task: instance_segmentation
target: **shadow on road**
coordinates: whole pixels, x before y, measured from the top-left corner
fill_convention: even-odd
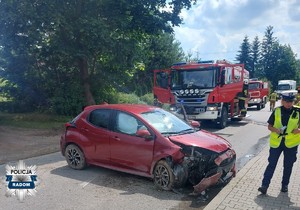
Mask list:
[[[183,188],[178,188],[172,191],[162,191],[157,189],[154,185],[152,179],[129,174],[116,171],[96,166],[91,166],[83,170],[74,170],[70,168],[67,165],[62,167],[56,168],[51,171],[51,175],[52,174],[80,181],[81,188],[86,188],[90,186],[90,185],[99,186],[102,188],[107,188],[114,189],[118,191],[121,191],[120,195],[142,194],[154,197],[161,200],[175,200],[180,201],[180,205],[174,209],[203,209],[221,190],[224,185],[217,185],[211,188],[207,191],[206,195],[193,195],[193,186],[188,185]]]
[[[266,207],[268,208],[265,207],[267,203],[270,203],[275,204],[276,202],[276,209],[285,209],[300,210],[300,207],[294,206],[295,203],[292,202],[290,197],[289,197],[288,193],[279,193],[277,197],[268,195],[264,195],[260,194],[256,197],[254,201],[262,208],[260,209],[270,209],[270,206]],[[278,202],[279,201],[281,202]]]

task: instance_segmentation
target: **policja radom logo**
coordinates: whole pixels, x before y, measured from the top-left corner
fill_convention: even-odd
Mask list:
[[[6,165],[6,185],[7,189],[6,196],[10,197],[11,196],[17,196],[17,198],[21,201],[23,201],[27,194],[32,196],[36,195],[36,192],[37,176],[36,174],[37,166],[30,166],[26,167],[25,163],[21,160],[20,159],[17,166],[14,166]]]

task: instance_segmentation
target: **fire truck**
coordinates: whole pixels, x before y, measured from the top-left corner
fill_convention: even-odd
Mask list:
[[[249,94],[248,107],[255,106],[257,106],[257,110],[264,108],[267,102],[267,98],[269,94],[269,84],[268,82],[264,82],[255,78],[251,79],[250,78],[248,88]]]
[[[170,110],[176,114],[181,115],[185,114],[189,120],[210,120],[214,122],[218,128],[223,128],[227,126],[229,117],[233,120],[240,120],[246,116],[247,104],[248,88],[249,72],[245,69],[243,64],[234,64],[225,60],[213,61],[185,62],[174,64],[170,69],[158,70],[154,70],[154,83],[153,92],[155,101],[161,104],[166,103],[170,104]]]

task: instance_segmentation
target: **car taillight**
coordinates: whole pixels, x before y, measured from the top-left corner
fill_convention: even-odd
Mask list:
[[[66,124],[65,122],[65,126],[66,130],[68,127],[72,127],[75,128],[77,126],[75,124],[68,122]]]

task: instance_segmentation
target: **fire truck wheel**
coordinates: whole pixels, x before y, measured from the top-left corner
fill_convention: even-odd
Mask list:
[[[264,98],[262,106],[262,108],[265,108],[267,101],[267,100],[268,99]]]
[[[262,106],[262,103],[258,103],[260,104],[257,104],[257,110],[261,110]]]
[[[228,112],[226,107],[223,107],[222,110],[220,118],[218,120],[217,127],[221,129],[225,128],[227,126],[228,118]]]

